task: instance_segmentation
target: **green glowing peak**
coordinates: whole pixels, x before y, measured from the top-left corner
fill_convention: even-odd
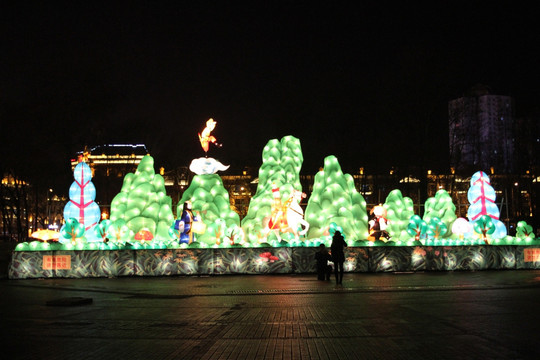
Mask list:
[[[183,194],[177,208],[177,216],[181,217],[183,206],[186,201],[191,201],[192,205],[192,210],[196,217],[207,226],[206,231],[202,234],[196,234],[197,241],[205,243],[209,245],[220,244],[227,236],[233,233],[233,243],[235,234],[239,240],[244,237],[238,231],[240,223],[239,215],[235,211],[231,209],[229,195],[219,175],[215,174],[205,174],[201,175],[195,175],[190,185]]]
[[[452,201],[451,197],[446,190],[438,190],[434,197],[427,199],[425,203],[423,220],[429,224],[433,218],[437,218],[444,223],[447,229],[450,229],[453,223],[457,219],[456,212],[456,208]],[[441,237],[449,237],[452,233],[448,231]]]
[[[299,175],[303,160],[302,150],[299,139],[292,136],[285,136],[281,140],[275,139],[270,140],[263,149],[262,158],[263,162],[259,171],[259,176],[257,189],[255,194],[251,199],[247,215],[242,221],[242,226],[249,242],[256,244],[268,240],[261,237],[264,232],[265,225],[263,224],[264,220],[270,216],[272,211],[272,204],[274,200],[273,194],[273,190],[279,189],[280,199],[283,204],[292,196],[294,190],[301,191],[300,175]],[[269,234],[272,237],[276,234]]]
[[[339,162],[335,156],[327,156],[324,161],[324,168],[315,175],[313,191],[311,195],[306,208],[305,217],[310,224],[310,228],[308,234],[308,238],[317,238],[329,235],[329,231],[332,223],[342,228],[343,232],[347,239],[353,241],[366,239],[368,235],[368,220],[365,205],[365,201],[361,194],[356,191],[353,178],[350,174],[343,174]]]
[[[388,226],[387,229],[392,239],[404,239],[408,238],[407,228],[410,220],[414,213],[414,205],[412,199],[403,196],[400,190],[396,189],[389,193],[384,204],[387,211]]]
[[[124,224],[130,229],[130,238],[142,231],[149,231],[156,240],[166,240],[170,238],[169,231],[170,226],[174,219],[172,211],[172,199],[168,196],[163,196],[166,192],[164,178],[160,175],[155,173],[154,168],[154,159],[150,156],[146,154],[141,160],[135,173],[130,173],[125,176],[122,188],[119,194],[117,194],[111,203],[111,223],[116,225],[116,234],[120,235]],[[118,220],[124,220],[118,224]]]

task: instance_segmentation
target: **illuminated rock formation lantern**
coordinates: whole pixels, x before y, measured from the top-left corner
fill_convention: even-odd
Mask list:
[[[210,134],[215,129],[216,123],[212,118],[206,122],[206,126],[202,132],[198,134],[201,145],[205,153],[205,157],[194,159],[190,165],[190,170],[196,174],[189,186],[183,194],[178,204],[177,211],[178,218],[171,232],[183,243],[190,244],[195,241],[210,245],[220,245],[226,241],[228,246],[243,243],[244,237],[240,227],[239,215],[231,209],[229,195],[223,184],[222,180],[216,172],[227,170],[229,166],[207,156],[211,144],[221,147],[216,138]]]
[[[410,219],[414,214],[414,205],[412,199],[403,196],[400,190],[396,189],[389,193],[385,201],[384,206],[387,210],[388,225],[387,229],[392,239],[396,240],[399,239],[406,239],[408,234],[407,230]]]
[[[154,168],[154,159],[150,156],[146,154],[141,160],[135,173],[130,173],[125,176],[122,188],[119,194],[115,196],[111,204],[111,209],[110,222],[119,230],[125,225],[130,231],[130,238],[134,240],[135,234],[139,238],[146,240],[150,238],[150,234],[154,239],[161,240],[165,240],[170,239],[169,229],[174,220],[174,216],[172,212],[172,201],[170,197],[166,195],[164,178],[160,175],[155,173]],[[113,231],[117,237],[120,231]]]
[[[294,239],[294,231],[286,225],[281,225],[275,229],[269,229],[270,220],[277,207],[281,207],[281,213],[279,221],[286,221],[287,203],[290,199],[294,199],[294,192],[302,190],[299,173],[303,162],[303,156],[299,139],[292,136],[285,136],[281,140],[275,139],[270,140],[263,149],[262,158],[263,162],[259,172],[259,179],[256,194],[251,198],[247,215],[242,222],[242,226],[249,242],[257,244],[272,241],[279,241],[283,238],[289,240]],[[279,222],[275,218],[274,223]]]
[[[368,237],[368,219],[366,209],[366,203],[362,195],[356,191],[353,178],[350,174],[344,174],[338,161],[335,156],[329,156],[325,158],[323,170],[319,171],[315,176],[313,190],[306,208],[306,220],[310,223],[310,228],[308,234],[308,238],[317,238],[330,235],[328,231],[331,223],[334,223],[342,228],[343,232],[347,240],[355,241],[358,240],[366,240]]]
[[[452,225],[456,219],[456,208],[451,197],[446,190],[441,189],[436,193],[434,197],[430,197],[425,203],[423,220],[428,224],[432,224],[436,228],[437,221],[432,222],[433,218],[437,218],[444,223],[446,229],[451,229]],[[447,237],[451,235],[451,231],[445,231],[445,233],[437,232],[441,238]]]
[[[231,209],[229,195],[219,175],[215,174],[204,174],[202,175],[195,175],[189,186],[183,194],[177,208],[177,212],[179,220],[185,202],[190,201],[192,205],[192,211],[198,221],[206,225],[204,232],[196,235],[197,241],[212,245],[221,243],[228,233],[235,230],[238,232],[240,223],[239,215]],[[239,238],[244,238],[239,233]]]

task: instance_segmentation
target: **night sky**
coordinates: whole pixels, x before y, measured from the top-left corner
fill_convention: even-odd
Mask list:
[[[357,172],[361,165],[369,172],[398,167],[421,166],[445,171],[447,164],[447,103],[479,83],[487,85],[497,94],[514,96],[518,117],[536,111],[539,95],[538,49],[540,42],[537,14],[516,2],[437,2],[436,7],[416,7],[412,2],[370,2],[246,1],[193,2],[137,1],[117,2],[77,1],[5,1],[0,4],[1,33],[0,66],[1,165],[23,167],[34,177],[29,163],[47,163],[36,167],[47,179],[72,176],[68,160],[83,147],[107,143],[146,143],[158,167],[188,166],[192,158],[205,155],[196,138],[210,116],[218,122],[214,134],[224,147],[210,149],[209,155],[239,170],[245,165],[260,167],[262,149],[269,139],[292,135],[300,139],[305,159],[301,174],[315,174],[326,156],[336,154],[345,172]]]

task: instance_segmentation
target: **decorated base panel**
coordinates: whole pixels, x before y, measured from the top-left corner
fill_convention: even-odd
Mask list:
[[[272,274],[315,273],[315,254],[318,249],[314,247],[248,248],[130,250],[13,251],[8,275],[10,279],[106,277],[138,276],[172,276],[242,274]],[[345,272],[465,271],[521,269],[540,269],[540,247],[514,246],[458,246],[450,247],[436,246],[397,247],[347,247],[345,254]]]

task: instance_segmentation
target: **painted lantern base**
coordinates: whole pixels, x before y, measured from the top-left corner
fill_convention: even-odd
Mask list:
[[[109,277],[135,276],[215,275],[230,274],[277,274],[316,273],[314,255],[318,249],[314,247],[284,247],[278,248],[181,249],[137,250],[32,251],[13,251],[8,275],[10,279]],[[540,269],[540,247],[509,246],[498,246],[431,247],[427,246],[408,247],[346,247],[345,271],[350,272],[461,271],[521,269]]]

